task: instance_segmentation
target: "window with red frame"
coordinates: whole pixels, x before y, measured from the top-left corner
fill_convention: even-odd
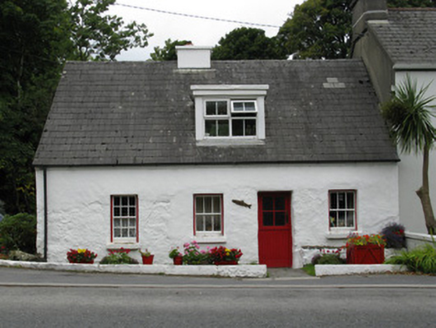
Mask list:
[[[111,211],[112,217],[112,236],[114,240],[119,239],[137,239],[138,210],[137,206],[138,204],[137,200],[137,196],[133,195],[127,195],[123,196],[112,196],[111,199],[112,207]]]
[[[329,191],[329,223],[330,229],[339,229],[343,228],[350,229],[356,229],[356,191]]]
[[[194,218],[195,222],[194,223],[196,233],[221,233],[223,225],[223,216],[222,195],[194,195],[194,207],[195,211]]]

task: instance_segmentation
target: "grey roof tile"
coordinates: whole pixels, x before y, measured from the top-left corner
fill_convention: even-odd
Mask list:
[[[414,8],[412,9],[390,9],[388,12],[388,23],[374,21],[369,23],[369,27],[376,35],[394,63],[425,64],[436,64],[436,8]]]
[[[377,99],[364,66],[360,60],[337,60],[333,61],[226,61],[212,62],[212,69],[193,72],[178,70],[175,62],[69,62],[64,69],[65,73],[59,85],[34,161],[36,166],[65,165],[146,165],[169,164],[198,164],[302,162],[393,161],[399,159],[378,111]],[[194,103],[190,86],[199,84],[268,84],[269,88],[265,102],[266,138],[264,145],[239,146],[198,146],[195,139]],[[323,88],[328,79],[335,78],[340,83],[344,83],[345,88]]]

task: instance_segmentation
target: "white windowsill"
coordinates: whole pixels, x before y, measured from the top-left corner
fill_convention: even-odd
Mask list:
[[[331,230],[326,233],[326,238],[332,240],[343,239],[347,239],[348,237],[351,233],[356,234],[361,234],[361,232],[359,231],[353,230],[349,229],[351,230],[341,230],[337,231]]]
[[[116,242],[107,244],[106,247],[109,250],[120,250],[121,248],[133,250],[137,250],[140,249],[140,245],[136,241],[134,242],[129,242],[126,241],[122,242]]]
[[[208,139],[198,140],[197,142],[197,146],[220,146],[224,147],[231,146],[254,146],[265,145],[265,141],[263,140],[257,139],[251,138],[253,139],[233,138],[206,138]]]

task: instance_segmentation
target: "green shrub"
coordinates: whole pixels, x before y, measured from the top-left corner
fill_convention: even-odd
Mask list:
[[[25,213],[20,213],[13,216],[5,216],[0,223],[0,246],[4,246],[6,250],[10,251],[13,250],[19,250],[27,253],[34,254],[36,253],[36,216]]]
[[[312,259],[312,263],[313,265],[320,264],[344,264],[344,260],[343,260],[338,256],[340,255],[328,254],[325,254],[321,255],[317,255]]]
[[[411,271],[416,272],[420,272],[428,274],[436,274],[436,248],[430,244],[426,244],[409,251],[402,251],[400,255],[393,256],[384,263],[391,264],[399,264],[404,265]]]
[[[106,256],[100,261],[100,264],[139,264],[139,262],[129,256],[124,252],[119,252],[117,253],[113,253]]]

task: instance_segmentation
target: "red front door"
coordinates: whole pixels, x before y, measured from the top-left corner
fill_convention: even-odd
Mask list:
[[[259,211],[258,215],[259,227],[258,237],[259,247],[259,264],[265,264],[269,267],[292,267],[292,239],[291,228],[290,205],[290,192],[264,192],[258,194],[258,207]]]

